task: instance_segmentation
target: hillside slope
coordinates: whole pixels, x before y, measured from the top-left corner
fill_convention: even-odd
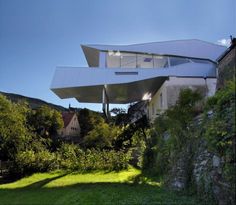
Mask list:
[[[57,105],[35,98],[28,97],[16,94],[11,93],[7,93],[3,92],[0,91],[0,95],[1,94],[5,96],[10,100],[13,102],[25,101],[28,102],[29,105],[31,109],[34,109],[41,106],[46,105],[59,111],[63,111],[68,110],[65,107]]]

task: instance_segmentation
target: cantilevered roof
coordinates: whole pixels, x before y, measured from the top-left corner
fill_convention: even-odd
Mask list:
[[[159,42],[145,43],[141,44],[125,45],[83,45],[81,46],[83,50],[86,57],[88,63],[90,67],[94,67],[98,66],[99,58],[99,51],[122,51],[131,52],[146,53],[162,55],[169,55],[189,57],[194,58],[207,59],[212,61],[216,61],[219,56],[226,50],[226,47],[219,45],[195,39],[191,39],[187,40],[178,40]]]
[[[187,63],[167,68],[160,69],[146,68],[115,68],[111,69],[103,68],[83,68],[63,67],[57,68],[51,86],[51,90],[61,98],[70,98],[75,97],[79,102],[96,103],[102,103],[102,91],[105,86],[110,103],[128,103],[141,100],[146,93],[153,95],[167,78],[171,76],[182,77],[215,77],[215,68],[214,64]]]

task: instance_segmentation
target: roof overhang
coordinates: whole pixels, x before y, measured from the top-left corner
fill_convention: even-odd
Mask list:
[[[76,98],[79,102],[94,103],[102,103],[102,91],[105,87],[110,103],[120,104],[133,102],[141,100],[146,93],[153,95],[167,78],[171,76],[182,77],[215,77],[216,75],[214,65],[191,63],[186,63],[185,65],[175,66],[170,68],[154,69],[143,69],[117,68],[113,69],[103,68],[59,68],[57,69],[50,89],[61,98]]]
[[[227,48],[224,46],[219,45],[199,40],[195,39],[189,39],[187,40],[178,40],[158,42],[146,43],[142,44],[124,45],[83,45],[81,46],[83,50],[89,66],[92,67],[98,67],[99,61],[99,52],[110,51],[130,52],[137,53],[153,54],[160,55],[187,57],[191,58],[204,59],[209,60],[215,63],[217,59]]]

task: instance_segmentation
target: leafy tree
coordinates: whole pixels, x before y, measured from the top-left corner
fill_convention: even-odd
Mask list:
[[[95,125],[96,125],[104,121],[104,120],[100,113],[97,113],[92,111],[85,108],[86,109],[81,109],[79,112],[79,119],[81,131],[81,136],[82,138],[87,135],[90,131],[94,129]]]
[[[133,146],[132,144],[133,137],[137,135],[138,133],[138,136],[146,141],[147,136],[146,133],[148,131],[149,125],[146,117],[147,116],[143,117],[134,123],[126,125],[121,127],[122,131],[118,137],[116,139],[114,143],[114,149],[118,150],[123,149],[127,149]]]
[[[93,130],[92,130],[84,137],[83,144],[86,148],[94,148],[103,149],[107,148],[111,149],[112,148],[112,144],[113,142],[121,132],[121,130],[119,127],[112,125],[110,125],[106,123],[103,121],[96,125],[95,126]]]
[[[167,110],[161,117],[165,122],[168,126],[166,130],[170,135],[171,136],[170,141],[174,141],[171,144],[176,148],[177,148],[181,149],[182,145],[186,143],[186,138],[190,135],[185,133],[189,131],[190,125],[191,120],[192,121],[193,117],[197,115],[198,114],[198,110],[196,108],[196,103],[203,99],[200,93],[196,91],[192,91],[191,89],[185,89],[180,92],[179,98],[175,106],[172,107]],[[159,129],[163,129],[157,124],[159,123],[159,119],[158,119],[155,124]]]
[[[128,116],[125,109],[121,108],[114,108],[111,110],[109,111],[115,115],[114,117],[113,115],[111,119],[114,124],[120,126],[126,125],[127,123]]]
[[[32,127],[36,133],[44,137],[52,137],[56,135],[57,135],[57,131],[62,128],[64,124],[63,121],[61,113],[47,106],[42,106],[32,111],[29,117],[29,123]]]
[[[25,150],[29,145],[31,140],[32,140],[32,135],[29,128],[27,124],[27,119],[26,117],[29,112],[29,110],[26,104],[24,103],[13,103],[10,101],[5,97],[1,95],[0,96],[0,157],[5,160],[8,159],[13,160],[17,152],[21,150]]]

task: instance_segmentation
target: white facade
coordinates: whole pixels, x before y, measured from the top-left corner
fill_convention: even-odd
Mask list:
[[[148,96],[153,98],[153,103],[158,95],[162,100],[162,105],[157,105],[157,102],[154,103],[157,108],[162,107],[166,109],[170,100],[167,94],[167,90],[168,84],[174,84],[181,85],[181,83],[188,85],[195,84],[203,85],[203,81],[217,77],[216,76],[216,60],[225,49],[225,47],[198,40],[182,40],[178,41],[171,41],[120,46],[104,45],[82,45],[85,56],[90,67],[85,68],[73,67],[58,67],[55,73],[51,86],[51,90],[61,98],[68,98],[75,97],[79,102],[98,103],[102,103],[106,104],[113,103],[118,104],[136,102],[142,100]],[[209,96],[214,90],[214,82],[209,88]]]
[[[161,113],[163,111],[174,105],[178,99],[179,94],[182,89],[184,89],[188,88],[194,90],[198,90],[204,96],[208,97],[214,95],[216,88],[216,78],[198,78],[190,77],[192,78],[174,77],[170,77],[169,79],[165,81],[161,87],[150,100],[148,108],[148,116],[151,122],[155,119],[157,115]]]

